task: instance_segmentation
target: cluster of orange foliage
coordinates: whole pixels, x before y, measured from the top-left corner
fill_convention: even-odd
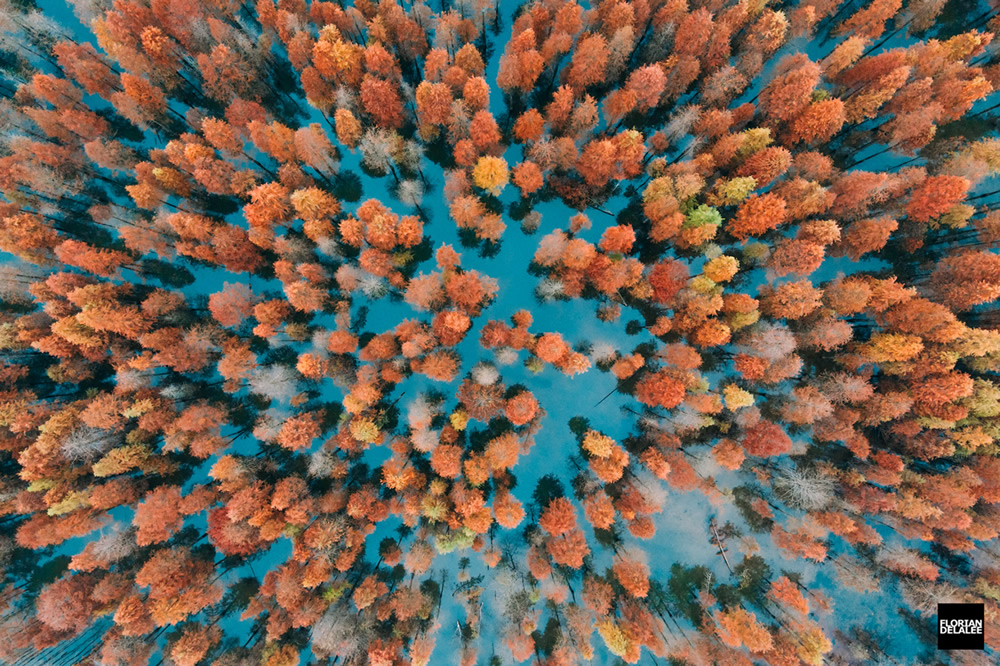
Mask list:
[[[528,1],[519,9],[491,3],[259,0],[248,5],[127,0],[77,7],[95,36],[92,44],[69,38],[28,2],[5,6],[4,128],[0,136],[0,661],[77,658],[100,665],[147,664],[159,653],[180,666],[298,665],[304,643],[317,659],[390,666],[477,662],[481,635],[496,635],[515,661],[566,666],[611,656],[636,664],[644,654],[689,664],[893,660],[892,647],[844,626],[827,636],[835,601],[760,553],[832,570],[845,586],[868,593],[896,580],[907,604],[935,592],[986,604],[989,640],[998,635],[1000,573],[988,557],[971,556],[1000,537],[1000,212],[980,187],[1000,170],[1000,143],[956,124],[1000,84],[1000,63],[990,46],[997,17],[955,30],[939,3]],[[719,562],[664,561],[670,528],[688,519],[680,501],[731,502],[732,522],[705,525],[704,547],[718,549]],[[536,317],[499,291],[521,269],[539,277],[535,293],[547,311],[577,315],[593,301],[599,323],[531,331]],[[487,264],[510,238],[509,218],[530,234],[544,211],[562,219],[521,257]],[[567,463],[558,424],[545,421],[606,374],[609,393],[569,422]],[[455,604],[463,617],[454,655],[434,652],[442,604]],[[492,275],[471,267],[439,230],[452,223],[464,248],[478,248]],[[598,407],[610,397],[635,422],[600,423]],[[813,38],[833,41],[818,63],[794,47]],[[438,555],[474,553],[442,577]],[[612,344],[585,341],[582,330],[617,331]],[[361,199],[374,184],[417,214],[398,213],[388,195]],[[540,477],[530,498],[516,475]],[[500,613],[481,613],[488,590]]]

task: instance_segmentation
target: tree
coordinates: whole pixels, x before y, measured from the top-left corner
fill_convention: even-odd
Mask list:
[[[792,443],[789,437],[778,425],[762,419],[745,432],[742,444],[748,455],[761,457],[781,455],[791,450]]]
[[[955,311],[967,310],[977,305],[995,300],[1000,294],[1000,257],[991,252],[981,251],[971,251],[947,257],[938,263],[930,278],[932,288],[938,300],[949,305]]]
[[[583,532],[577,528],[560,537],[550,538],[546,543],[546,548],[555,563],[561,565],[577,569],[581,568],[585,557],[591,552]]]
[[[544,178],[542,173],[536,164],[527,160],[517,165],[513,170],[513,182],[521,191],[523,197],[529,195],[540,189],[544,183]]]
[[[859,10],[846,19],[836,30],[840,33],[851,33],[871,39],[876,39],[883,33],[885,22],[896,14],[902,6],[901,0],[879,0]]]
[[[174,662],[181,666],[195,666],[208,652],[214,644],[218,642],[220,633],[216,627],[203,627],[196,624],[186,627],[180,637],[172,645],[170,655]]]
[[[926,222],[945,213],[964,198],[970,185],[969,181],[960,177],[943,175],[928,177],[913,193],[906,207],[907,217],[919,222]]]
[[[360,91],[362,104],[365,110],[374,120],[377,125],[387,129],[398,129],[404,123],[403,105],[396,87],[392,82],[366,74],[362,82]]]
[[[369,607],[379,597],[385,594],[388,590],[387,586],[376,578],[374,575],[368,575],[356,589],[353,595],[353,601],[359,612]]]
[[[95,248],[84,242],[68,239],[58,244],[55,248],[55,255],[62,262],[103,277],[109,277],[125,265],[131,263],[131,258],[126,253],[114,250]]]
[[[475,185],[497,197],[509,180],[507,162],[502,158],[490,156],[484,156],[479,158],[473,170],[473,178]]]
[[[717,617],[718,624],[716,631],[723,642],[731,647],[739,647],[745,645],[751,652],[758,653],[768,652],[773,646],[772,637],[763,625],[751,614],[742,608],[733,608],[719,613]]]
[[[175,624],[221,599],[222,590],[212,584],[208,576],[214,568],[210,562],[193,559],[189,553],[180,548],[157,550],[136,574],[136,584],[142,587],[149,587],[149,610],[152,621],[158,626]]]
[[[713,447],[712,454],[716,461],[725,468],[732,470],[739,469],[741,466],[745,457],[743,449],[734,441],[730,439],[723,439]]]
[[[576,528],[576,511],[572,504],[564,498],[555,498],[549,502],[542,512],[538,524],[550,535],[556,537],[569,533]]]
[[[527,92],[531,90],[545,66],[544,60],[536,48],[536,39],[535,32],[529,28],[515,35],[506,46],[504,55],[500,58],[500,67],[497,77],[497,84],[505,91],[516,89],[522,92]]]
[[[811,144],[828,140],[837,134],[843,126],[846,120],[845,104],[837,97],[812,102],[806,107],[791,121],[788,131],[789,140],[793,143],[805,142]]]
[[[848,226],[843,235],[840,245],[852,260],[857,261],[865,254],[882,249],[888,241],[891,235],[898,227],[897,221],[889,217],[879,217],[866,219],[855,222]]]
[[[496,521],[502,527],[509,529],[514,529],[520,524],[524,517],[525,513],[520,502],[507,492],[496,495],[497,496],[493,503],[493,509]]]
[[[814,63],[802,52],[786,56],[779,62],[771,81],[765,86],[760,95],[760,107],[764,116],[773,122],[788,121],[802,114],[810,103],[813,90],[820,80],[820,67]]]
[[[120,82],[121,92],[116,92],[111,95],[111,102],[120,113],[131,121],[144,128],[148,128],[162,119],[168,107],[165,94],[157,87],[144,78],[126,72],[121,75]]]
[[[654,300],[661,304],[669,304],[688,280],[688,269],[685,263],[675,260],[667,260],[655,264],[649,276],[649,281],[654,291]]]
[[[802,593],[794,583],[785,576],[781,576],[773,581],[768,592],[768,597],[784,609],[790,609],[802,615],[807,614],[809,609],[808,603]]]
[[[289,419],[282,425],[277,437],[278,444],[290,450],[297,450],[310,446],[313,440],[321,434],[320,421],[319,415],[313,412],[309,412],[297,415]]]
[[[228,327],[238,327],[242,322],[253,313],[253,297],[248,287],[242,283],[235,284],[225,283],[222,291],[213,293],[209,299],[209,307],[214,318],[221,324]]]
[[[481,151],[488,151],[495,148],[501,139],[499,128],[491,113],[486,110],[479,110],[473,116],[469,125],[469,135],[476,148]]]
[[[609,54],[608,45],[604,37],[598,34],[594,34],[581,37],[578,41],[568,73],[567,80],[569,84],[575,88],[585,88],[605,80]]]
[[[636,398],[645,405],[660,407],[669,409],[678,406],[683,400],[686,392],[685,385],[672,376],[666,370],[644,374],[636,386]]]
[[[148,493],[142,502],[137,506],[133,522],[138,529],[136,540],[139,546],[144,546],[165,541],[183,525],[183,518],[180,505],[181,493],[180,488],[176,486],[163,486]]]
[[[645,563],[636,559],[621,557],[615,561],[612,568],[616,578],[630,595],[637,598],[645,598],[649,590],[649,569]]]
[[[515,138],[520,142],[524,143],[529,141],[534,142],[541,139],[544,129],[545,119],[537,109],[531,108],[526,111],[515,121],[513,129]]]
[[[641,112],[645,112],[659,105],[659,102],[666,85],[667,79],[663,71],[659,66],[648,65],[636,69],[630,73],[624,88],[635,96],[635,107]]]
[[[96,604],[91,598],[95,580],[87,575],[70,575],[65,576],[46,586],[39,595],[36,605],[39,621],[57,631],[65,631],[78,634],[91,625]]]
[[[516,426],[522,426],[527,424],[533,420],[538,413],[539,407],[538,401],[533,394],[527,391],[522,391],[512,398],[507,400],[504,410],[506,418]]]
[[[759,236],[781,225],[784,221],[786,213],[786,204],[783,199],[773,194],[768,193],[763,195],[753,195],[740,206],[735,217],[728,226],[729,232],[739,240],[745,240],[751,236]]]
[[[813,286],[809,280],[805,279],[799,281],[782,283],[778,287],[764,291],[761,300],[761,311],[776,318],[795,319],[801,319],[816,310],[821,304],[821,290]]]
[[[616,148],[613,142],[605,139],[590,142],[584,149],[577,163],[576,168],[583,176],[588,185],[600,187],[606,184],[615,174]]]

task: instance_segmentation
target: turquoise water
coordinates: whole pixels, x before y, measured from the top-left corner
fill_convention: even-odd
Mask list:
[[[527,271],[540,239],[554,229],[566,229],[574,212],[556,199],[537,205],[542,221],[537,233],[526,234],[506,215],[507,229],[497,251],[482,257],[479,247],[465,248],[442,197],[443,173],[438,166],[425,162],[424,172],[432,184],[421,206],[431,217],[425,229],[435,248],[446,242],[462,253],[462,266],[495,278],[500,288],[496,298],[475,321],[472,332],[457,347],[466,373],[480,361],[495,361],[494,355],[480,346],[477,329],[489,319],[505,320],[520,309],[530,309],[534,317],[532,332],[560,332],[570,344],[607,345],[624,353],[654,339],[645,331],[629,336],[623,324],[639,316],[625,308],[620,322],[604,323],[595,318],[595,304],[581,299],[538,301],[535,291],[541,280]],[[633,433],[635,418],[623,408],[637,406],[632,396],[615,393],[615,377],[594,367],[584,374],[569,378],[549,365],[536,375],[519,362],[499,368],[505,385],[522,384],[529,386],[546,412],[535,446],[516,468],[517,486],[513,493],[527,505],[540,478],[553,473],[569,490],[575,471],[568,459],[578,450],[576,440],[568,425],[572,417],[585,416],[592,426],[620,441]],[[658,532],[650,542],[639,542],[648,555],[652,578],[666,582],[674,564],[707,567],[719,582],[734,580],[711,540],[708,525],[713,517],[720,525],[729,522],[749,533],[750,528],[730,501],[714,504],[699,492],[666,491],[663,513],[654,516]],[[829,568],[783,558],[766,534],[756,534],[766,560],[774,566],[800,574],[802,582],[813,589],[828,592],[835,604],[831,615],[820,621],[831,635],[834,628],[858,625],[890,640],[893,655],[900,661],[916,660],[921,647],[916,635],[897,612],[901,592],[893,583],[867,596],[844,589]],[[353,309],[356,317],[367,308],[365,330],[378,333],[391,329],[404,319],[423,317],[406,304],[388,297],[370,302],[356,297]],[[497,632],[501,609],[489,600],[503,598],[502,582],[487,575],[480,647],[481,663],[492,653],[505,654]],[[461,645],[452,628],[464,615],[446,589],[433,663],[449,663]],[[374,197],[402,216],[415,210],[397,201],[390,192],[391,177],[376,179],[362,173],[355,155],[346,155],[341,170],[360,174],[363,200]],[[225,575],[230,582],[247,575],[261,576],[290,557],[290,541],[280,538],[270,549]],[[746,482],[745,475],[720,469],[708,455],[708,446],[695,446],[685,451],[701,475],[714,477],[721,490],[729,490]],[[400,383],[391,396],[402,408],[426,390],[453,391],[459,381],[444,386],[417,374]],[[217,292],[232,276],[213,268],[191,267],[197,281],[184,289],[189,296]],[[828,260],[813,279],[817,283],[841,274],[883,269],[877,261],[854,263],[847,260]],[[487,81],[495,81],[501,45],[509,39],[514,5],[503,4],[503,26],[487,68]],[[593,209],[586,211],[594,226],[578,235],[596,244],[604,229],[617,223],[613,218]],[[390,518],[367,540],[367,559],[375,562],[380,539],[392,535],[400,521]],[[238,638],[250,635],[252,622],[229,617],[220,621],[228,635]],[[434,560],[435,577],[458,570],[463,553],[453,553]],[[611,552],[598,546],[585,525],[591,543],[594,569],[602,571],[611,564]],[[71,19],[64,5],[47,0],[40,5],[49,14],[66,23]],[[364,459],[373,469],[389,456],[386,448],[371,448]],[[198,467],[184,489],[206,481],[211,459]],[[55,554],[79,552],[91,536],[67,541]],[[329,382],[324,382],[322,399],[339,403],[344,394]],[[250,437],[236,442],[235,452],[252,455],[258,446]],[[613,658],[595,637],[595,663],[613,663]],[[280,290],[280,282],[253,279],[254,290]],[[501,96],[494,91],[489,109],[498,117],[505,111]],[[509,186],[500,198],[505,207],[517,201],[516,188]],[[832,537],[831,556],[851,550],[838,537]],[[895,163],[899,156],[866,162],[866,168],[874,169]],[[620,195],[603,205],[612,212],[622,209],[627,201]],[[204,516],[194,516],[185,524],[200,531],[206,526]],[[472,558],[471,576],[487,572],[478,558]],[[520,151],[515,145],[505,154],[510,164],[517,163]],[[112,517],[120,523],[130,522],[128,510],[117,510]],[[810,44],[808,53],[817,60],[824,47]],[[499,540],[519,544],[518,534],[501,534]],[[765,280],[759,268],[749,282],[757,286]],[[73,33],[79,38],[87,37],[83,27],[76,23]],[[881,530],[888,543],[899,538],[889,530]],[[332,327],[332,317],[321,317],[316,323]],[[433,260],[428,260],[418,270],[433,271]],[[742,97],[750,99],[758,92],[751,88]],[[696,274],[701,260],[690,266]],[[321,122],[315,115],[305,122]],[[795,437],[805,441],[808,431]],[[988,180],[981,189],[994,188]],[[625,544],[636,541],[626,534]]]

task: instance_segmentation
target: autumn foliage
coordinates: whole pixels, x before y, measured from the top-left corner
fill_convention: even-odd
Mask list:
[[[997,649],[1000,573],[991,556],[1000,537],[1000,252],[996,86],[1000,85],[995,9],[983,2],[776,3],[604,1],[190,3],[119,0],[73,4],[75,29],[28,1],[4,5],[0,148],[0,554],[0,663],[295,665],[307,654],[318,663],[397,665],[508,663],[846,664],[903,662],[930,652],[925,626],[937,599],[984,604],[990,650]],[[853,593],[863,593],[874,622],[856,624]]]

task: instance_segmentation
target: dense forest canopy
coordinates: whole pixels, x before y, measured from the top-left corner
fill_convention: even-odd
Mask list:
[[[419,1],[2,0],[0,29],[0,663],[223,666],[502,664],[810,665],[996,663],[1000,626],[1000,137],[999,4],[993,0],[641,0]],[[934,620],[937,602],[984,603],[986,652],[937,652]]]

